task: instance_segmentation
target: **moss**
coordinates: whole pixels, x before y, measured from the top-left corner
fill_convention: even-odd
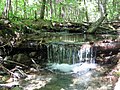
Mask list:
[[[118,77],[120,77],[120,71],[116,72],[113,74]]]

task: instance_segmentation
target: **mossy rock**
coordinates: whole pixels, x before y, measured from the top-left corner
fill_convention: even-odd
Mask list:
[[[40,19],[40,20],[35,21],[32,23],[32,27],[35,29],[38,29],[39,30],[43,28],[51,28],[52,26],[52,22],[49,20],[44,20]]]

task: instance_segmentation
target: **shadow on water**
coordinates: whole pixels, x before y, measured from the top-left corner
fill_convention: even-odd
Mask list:
[[[72,78],[70,75],[65,75],[57,74],[52,75],[55,77],[52,79],[50,83],[49,83],[44,87],[39,90],[61,90],[62,88],[69,87],[69,84],[72,83],[71,77]]]
[[[59,37],[53,37],[55,38],[51,39],[51,42],[47,44],[48,63],[46,69],[52,72],[53,76],[53,78],[50,83],[49,83],[44,87],[39,90],[87,90],[87,88],[91,85],[92,79],[93,78],[97,77],[101,74],[100,73],[95,71],[96,67],[97,69],[97,64],[95,63],[96,55],[96,49],[93,47],[89,46],[81,47],[84,43],[86,43],[90,41],[95,41],[102,40],[108,38],[112,38],[110,37],[112,36],[106,35],[101,36],[97,35],[98,36],[92,35],[94,36],[88,35],[83,35],[83,36],[79,34],[72,34],[68,35],[63,35]],[[99,87],[100,86],[100,82],[95,83],[94,81],[94,86],[92,87]],[[113,36],[112,39],[116,38],[116,36]],[[90,90],[89,88],[88,90]]]

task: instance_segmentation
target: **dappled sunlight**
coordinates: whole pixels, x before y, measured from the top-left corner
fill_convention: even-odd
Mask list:
[[[120,0],[0,0],[0,62],[0,90],[117,90],[120,86],[120,25],[120,15],[119,11],[120,7]]]

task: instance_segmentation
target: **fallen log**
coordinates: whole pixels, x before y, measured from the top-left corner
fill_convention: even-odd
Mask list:
[[[104,40],[102,41],[95,42],[91,42],[88,44],[89,43],[85,44],[82,45],[80,50],[83,50],[81,51],[86,52],[86,50],[88,50],[87,53],[95,52],[99,55],[102,54],[109,55],[118,54],[116,53],[120,52],[120,41]]]
[[[120,42],[118,41],[104,40],[105,41],[100,41],[96,43],[95,44],[96,48],[97,46],[98,51],[114,51],[115,50],[120,51]]]
[[[106,18],[107,14],[105,16],[101,17],[95,22],[92,24],[91,25],[87,31],[89,33],[95,33],[97,29],[102,23],[105,18]]]
[[[92,63],[95,58],[95,62],[101,64],[106,64],[104,63],[108,64],[111,63],[109,64],[113,63],[116,64],[117,62],[117,60],[115,56],[120,52],[120,41],[111,41],[107,40],[109,41],[103,40],[105,41],[92,42],[84,44],[83,44],[78,52],[81,52],[77,54],[79,54],[79,57],[80,61],[85,61],[89,62],[87,61],[91,62],[92,60]]]

